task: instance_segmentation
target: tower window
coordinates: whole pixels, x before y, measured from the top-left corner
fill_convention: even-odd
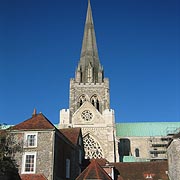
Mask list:
[[[100,109],[98,97],[97,95],[93,95],[91,98],[91,102],[94,107],[99,111]]]
[[[79,97],[79,102],[78,100],[79,108],[86,100],[86,98],[84,94]]]

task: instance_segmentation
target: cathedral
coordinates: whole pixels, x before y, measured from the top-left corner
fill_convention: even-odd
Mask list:
[[[69,109],[64,109],[60,111],[60,121],[59,128],[66,128],[79,127],[82,129],[85,152],[85,158],[105,158],[111,162],[115,162],[118,157],[118,153],[116,137],[116,133],[114,111],[110,107],[110,102],[109,79],[104,77],[104,71],[99,59],[94,26],[90,1],[88,1],[88,6],[85,25],[84,30],[84,34],[80,58],[75,74],[75,77],[70,80],[69,105]]]
[[[178,156],[180,147],[180,122],[174,122],[116,123],[114,110],[110,106],[110,98],[109,79],[104,77],[104,70],[99,59],[94,26],[90,0],[88,0],[88,5],[81,51],[79,61],[75,73],[75,77],[70,79],[69,100],[69,109],[64,109],[60,110],[60,120],[58,125],[53,124],[41,113],[37,114],[35,109],[32,117],[18,124],[7,129],[14,138],[13,145],[16,143],[21,146],[21,151],[13,152],[12,154],[18,166],[19,178],[23,180],[31,179],[40,180],[61,180],[74,179],[78,180],[85,179],[95,179],[132,180],[144,179],[165,180],[172,179],[177,180],[180,176],[179,168],[180,166],[179,160],[180,156]],[[0,136],[4,133],[2,129]],[[90,164],[85,164],[88,160]]]
[[[60,110],[60,121],[58,125],[60,129],[67,128],[75,128],[80,127],[82,131],[85,153],[85,159],[100,158],[104,158],[111,162],[138,162],[162,160],[167,160],[166,148],[173,134],[179,132],[180,128],[180,122],[153,122],[141,123],[143,122],[135,123],[115,123],[115,115],[114,111],[110,106],[110,98],[109,79],[104,77],[104,70],[99,59],[94,26],[91,5],[89,0],[88,5],[85,24],[80,57],[75,73],[75,77],[70,80],[69,103],[69,109],[64,109]]]

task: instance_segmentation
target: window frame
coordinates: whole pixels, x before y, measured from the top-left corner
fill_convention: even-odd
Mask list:
[[[37,147],[37,137],[38,133],[36,132],[26,132],[25,135],[25,142],[24,147],[29,148],[33,148]],[[28,136],[30,136],[33,135],[35,136],[34,145],[33,146],[29,145],[28,138]]]
[[[22,174],[35,174],[36,172],[36,162],[37,152],[26,152],[23,154],[22,165]],[[30,155],[34,156],[34,161],[33,165],[34,163],[33,170],[34,171],[25,171],[26,167],[26,162],[27,156],[29,156]]]
[[[66,178],[69,179],[70,177],[71,168],[71,164],[70,159],[67,158],[66,161]]]

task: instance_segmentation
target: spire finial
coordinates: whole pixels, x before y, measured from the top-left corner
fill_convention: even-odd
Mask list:
[[[34,108],[32,115],[32,116],[36,116],[37,115],[36,108]]]

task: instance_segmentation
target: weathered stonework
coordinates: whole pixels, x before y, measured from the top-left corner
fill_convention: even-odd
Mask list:
[[[23,157],[23,156],[25,153],[26,152],[36,152],[36,169],[35,173],[38,174],[44,174],[47,178],[48,180],[52,180],[53,174],[53,157],[52,159],[54,152],[54,131],[36,131],[37,133],[37,147],[30,147],[32,148],[26,146],[26,142],[24,142],[24,141],[25,133],[28,133],[28,131],[24,131],[26,132],[23,132],[14,133],[15,135],[21,137],[21,141],[25,143],[23,143],[23,151],[15,154],[15,159],[19,167],[18,167],[20,175],[22,173]],[[33,131],[29,131],[30,134]]]
[[[169,146],[167,150],[168,158],[168,172],[170,179],[171,180],[176,180],[180,179],[180,138],[176,138],[178,139],[174,139]]]

